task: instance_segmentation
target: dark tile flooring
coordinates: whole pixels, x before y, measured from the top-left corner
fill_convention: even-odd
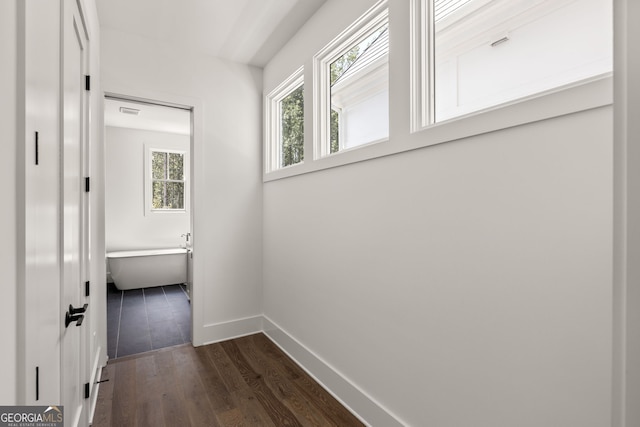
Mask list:
[[[107,316],[108,354],[111,359],[190,342],[191,332],[191,310],[185,287],[181,285],[176,285],[120,291],[112,284],[108,284],[107,291]]]

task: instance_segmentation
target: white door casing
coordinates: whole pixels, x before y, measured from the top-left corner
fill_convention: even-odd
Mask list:
[[[88,270],[87,243],[88,228],[86,223],[87,201],[84,186],[84,176],[86,160],[88,108],[88,96],[85,90],[85,79],[87,64],[88,34],[76,0],[63,0],[62,39],[62,126],[63,130],[61,152],[61,260],[62,266],[61,313],[66,313],[70,305],[76,308],[82,307],[86,302],[83,289]],[[78,313],[82,318],[61,326],[61,398],[65,411],[65,425],[74,426],[88,424],[87,405],[84,396],[84,384],[88,379],[88,366],[87,332],[90,328],[88,315]]]

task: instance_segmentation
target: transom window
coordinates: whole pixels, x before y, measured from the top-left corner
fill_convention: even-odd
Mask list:
[[[303,68],[300,68],[266,97],[266,103],[265,107],[266,115],[265,134],[266,138],[265,151],[265,171],[268,172],[302,163],[304,158],[304,81]]]
[[[316,110],[314,115],[315,139],[315,153],[317,158],[367,144],[387,140],[389,136],[389,35],[388,10],[385,2],[380,2],[366,14],[314,57],[314,72],[317,76],[315,87]]]
[[[279,142],[281,155],[280,162],[281,167],[289,166],[303,161],[304,157],[304,107],[303,86],[301,85],[285,96],[279,103],[280,123],[281,127],[280,140]]]
[[[414,75],[414,89],[422,99],[414,105],[416,117],[414,131],[433,124],[599,77],[612,72],[612,53],[611,0],[517,0],[412,0],[421,22],[415,28],[414,41],[417,70]]]
[[[313,64],[304,87],[302,67],[265,97],[265,182],[447,142],[610,104],[613,49],[612,0],[408,0],[410,14],[396,14],[389,21],[388,0],[380,0],[338,35],[311,24],[320,35],[331,41],[317,53],[306,49],[298,61]],[[391,44],[405,44],[408,27],[409,56],[401,49],[397,55],[389,55]],[[389,130],[390,101],[394,103],[391,113],[395,127]],[[303,92],[311,95],[304,114]],[[401,128],[403,121],[410,125],[406,135]],[[389,83],[390,77],[395,91],[390,99]],[[304,142],[304,132],[313,140]],[[313,129],[308,131],[310,117]]]

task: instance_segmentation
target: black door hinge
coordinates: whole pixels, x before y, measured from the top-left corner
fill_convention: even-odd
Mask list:
[[[35,134],[35,165],[38,165],[39,163],[39,132],[36,131]]]
[[[85,284],[85,296],[88,297],[90,296],[90,281],[86,281]]]
[[[85,192],[90,192],[90,179],[89,177],[85,177]]]
[[[90,397],[90,383],[85,383],[84,388],[84,398],[87,399]]]
[[[90,75],[85,75],[85,89],[86,91],[90,91]]]
[[[38,401],[39,399],[39,368],[40,367],[36,366],[35,378],[36,382],[35,387],[35,400]]]

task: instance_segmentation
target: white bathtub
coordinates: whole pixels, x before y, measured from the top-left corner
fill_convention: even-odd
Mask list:
[[[143,288],[184,283],[187,282],[187,250],[182,248],[173,249],[159,249],[107,252],[110,274],[117,288],[121,290]]]

